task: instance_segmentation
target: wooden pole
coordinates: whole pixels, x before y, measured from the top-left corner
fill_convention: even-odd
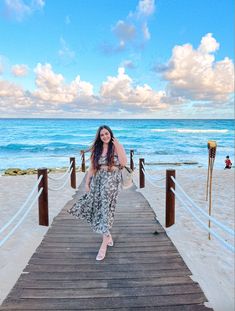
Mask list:
[[[216,159],[212,158],[210,160],[210,171],[209,188],[209,209],[208,211],[210,217],[212,213],[212,177],[214,162],[214,160]],[[209,230],[211,227],[211,222],[209,218],[208,223]],[[209,231],[208,235],[208,239],[211,240],[211,235]]]
[[[208,185],[209,187],[209,211],[208,209],[209,216],[211,216],[212,210],[212,179],[213,169],[216,153],[216,149],[217,145],[216,141],[208,141],[208,148],[209,156],[208,167],[208,171],[207,188],[207,200],[208,198]],[[211,222],[212,221],[208,220],[208,224],[209,230],[211,227]],[[211,240],[211,236],[209,231],[208,235],[208,239]]]
[[[172,193],[171,188],[175,189],[175,184],[171,178],[172,175],[175,179],[175,170],[167,170],[166,173],[166,204],[165,209],[166,207],[165,220],[165,226],[168,227],[172,226],[175,222],[175,196],[173,192]]]
[[[48,181],[47,168],[42,168],[38,169],[38,178],[42,175],[43,177],[38,186],[38,192],[41,188],[42,187],[43,188],[42,192],[38,199],[39,217],[39,225],[46,226],[50,225],[49,224],[48,207]]]
[[[73,163],[71,167],[71,169],[73,169],[71,174],[70,177],[71,187],[75,189],[76,189],[76,168],[75,161],[75,157],[70,157],[70,164]]]
[[[133,172],[134,168],[134,163],[133,159],[134,151],[132,148],[130,151],[130,168]]]
[[[86,171],[85,164],[85,154],[84,150],[81,150],[82,158],[82,172],[85,172]]]
[[[208,201],[208,193],[209,185],[210,171],[210,157],[208,154],[208,166],[207,179],[206,194],[206,201]]]
[[[142,170],[143,170],[144,158],[140,158],[139,161],[139,186],[140,188],[144,188],[145,186],[145,178],[144,174]]]

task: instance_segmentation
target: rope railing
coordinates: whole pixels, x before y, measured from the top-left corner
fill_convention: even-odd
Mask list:
[[[165,180],[165,177],[160,178],[156,178],[148,173],[148,171],[143,163],[143,168],[145,176],[147,176],[154,181],[160,181]]]
[[[33,194],[37,188],[39,184],[42,179],[42,176],[40,176],[40,177],[37,181],[31,192],[28,196],[25,202],[24,203],[11,219],[0,229],[0,234],[6,230],[12,223],[22,211],[27,205],[31,198]]]
[[[178,187],[179,191],[177,191],[173,188],[171,187],[170,189],[174,194],[177,199],[183,204],[184,208],[185,209],[198,221],[201,226],[218,240],[228,249],[233,252],[235,252],[235,248],[229,243],[223,239],[220,235],[210,228],[207,227],[204,223],[192,210],[188,205],[193,206],[199,211],[208,219],[209,219],[219,227],[226,232],[232,235],[233,236],[235,235],[233,230],[232,230],[217,220],[213,217],[206,214],[204,210],[203,210],[193,202],[193,200],[187,195],[183,189],[175,179],[172,175],[171,179],[175,184]],[[185,202],[185,197],[189,201],[190,202]]]
[[[71,168],[67,177],[65,181],[62,185],[63,186],[57,187],[59,188],[54,188],[50,186],[48,186],[48,189],[52,191],[58,191],[64,188],[70,178],[71,174],[72,174],[73,168]]]
[[[171,178],[174,182],[178,188],[188,200],[191,204],[193,206],[199,211],[209,220],[215,224],[223,230],[228,233],[234,237],[235,237],[235,232],[231,229],[226,226],[219,221],[214,218],[214,217],[209,215],[201,208],[188,196],[184,190],[175,179],[176,178],[172,177]]]
[[[53,177],[49,175],[48,176],[49,179],[56,181],[63,179],[70,171],[71,168],[73,164],[73,162],[71,162],[70,165],[66,171],[62,176],[58,177]]]
[[[81,170],[82,172],[86,172],[86,166],[85,151],[83,150],[80,151],[81,157]]]
[[[200,223],[202,227],[217,239],[228,249],[233,252],[235,252],[235,248],[230,244],[222,238],[215,232],[210,228],[208,228],[198,216],[194,213],[192,211],[187,205],[180,195],[172,188],[171,189],[171,190],[174,194],[180,201],[185,207],[186,210]]]
[[[234,231],[223,224],[217,220],[213,217],[209,215],[194,202],[186,193],[176,180],[175,177],[175,170],[166,170],[166,178],[155,179],[154,177],[149,174],[149,170],[146,169],[145,162],[145,158],[139,158],[139,188],[145,188],[145,178],[152,186],[157,187],[157,185],[153,182],[160,181],[166,179],[166,186],[165,221],[165,226],[168,227],[172,226],[175,222],[175,198],[178,198],[182,203],[186,210],[198,221],[200,225],[204,228],[210,233],[228,249],[233,252],[235,252],[235,247],[228,242],[212,229],[207,227],[205,223],[189,208],[193,207],[209,220],[212,222],[225,232],[233,236],[234,238],[235,234]],[[174,190],[176,185],[179,191]],[[188,201],[186,203],[184,198]],[[190,207],[187,206],[190,205]]]
[[[48,212],[48,189],[55,191],[61,190],[67,183],[69,178],[71,178],[71,187],[76,188],[76,172],[75,159],[73,156],[70,160],[70,165],[67,171],[62,177],[58,178],[49,178],[55,180],[59,180],[68,174],[68,176],[62,186],[57,188],[48,187],[48,175],[47,168],[38,169],[38,178],[32,190],[23,204],[19,209],[13,216],[0,230],[0,234],[4,232],[16,219],[22,212],[23,214],[13,227],[1,241],[0,239],[0,247],[5,243],[16,230],[20,225],[29,213],[34,204],[38,199],[39,215],[39,225],[48,226],[49,221]],[[37,189],[38,190],[38,194],[32,199],[33,195]],[[27,207],[31,199],[32,201],[29,207]]]
[[[0,242],[0,247],[7,241],[20,225],[24,220],[29,213],[32,207],[35,203],[36,201],[40,196],[43,190],[41,187],[39,191],[33,200],[30,205],[26,210],[22,216],[18,221],[16,224],[9,232]],[[37,185],[36,185],[37,187],[40,181],[37,181]],[[11,222],[12,224],[12,219]]]
[[[148,174],[147,173],[142,167],[142,171],[145,176],[147,181],[153,186],[159,188],[166,188],[163,186],[161,186],[154,183],[153,182],[151,179],[151,176]]]

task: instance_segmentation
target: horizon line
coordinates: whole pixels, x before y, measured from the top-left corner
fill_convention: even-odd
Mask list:
[[[13,119],[11,120],[24,119],[35,119],[48,120],[52,119],[57,120],[234,120],[234,118],[72,118],[66,117],[68,118],[60,117],[62,118],[54,117],[0,117],[0,120]]]

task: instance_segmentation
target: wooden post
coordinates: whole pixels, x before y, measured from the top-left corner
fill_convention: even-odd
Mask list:
[[[70,177],[71,187],[75,189],[76,189],[76,168],[75,161],[75,157],[70,157],[70,164],[73,163],[71,167],[73,169],[71,174]]]
[[[38,178],[42,175],[43,177],[38,186],[38,192],[42,186],[43,188],[42,192],[38,199],[39,217],[39,225],[46,226],[50,225],[49,224],[48,207],[48,181],[47,168],[42,168],[38,169]]]
[[[175,170],[167,170],[166,173],[166,204],[165,209],[166,207],[165,220],[165,226],[168,227],[172,226],[175,222],[175,197],[174,193],[170,190],[171,188],[175,189],[175,184],[172,180],[171,177],[172,175],[175,179]]]
[[[143,171],[142,172],[144,162],[144,158],[140,158],[139,161],[139,186],[140,188],[144,188],[145,186],[145,177]]]
[[[133,159],[134,151],[132,148],[130,151],[130,168],[133,172],[134,168],[134,163]]]
[[[86,171],[85,164],[85,154],[84,150],[81,150],[82,157],[81,155],[82,159],[82,163],[81,168],[82,166],[82,172],[85,172]]]

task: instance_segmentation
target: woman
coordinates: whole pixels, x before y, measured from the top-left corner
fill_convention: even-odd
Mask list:
[[[104,125],[98,128],[94,142],[89,150],[91,151],[90,164],[91,162],[86,178],[86,182],[85,184],[86,192],[74,205],[68,212],[74,216],[82,219],[86,219],[94,231],[103,235],[103,240],[96,258],[96,260],[104,260],[108,246],[113,246],[113,240],[110,232],[114,219],[114,215],[116,204],[119,187],[121,180],[121,168],[126,165],[127,160],[124,148],[113,135],[112,131],[108,126]]]

